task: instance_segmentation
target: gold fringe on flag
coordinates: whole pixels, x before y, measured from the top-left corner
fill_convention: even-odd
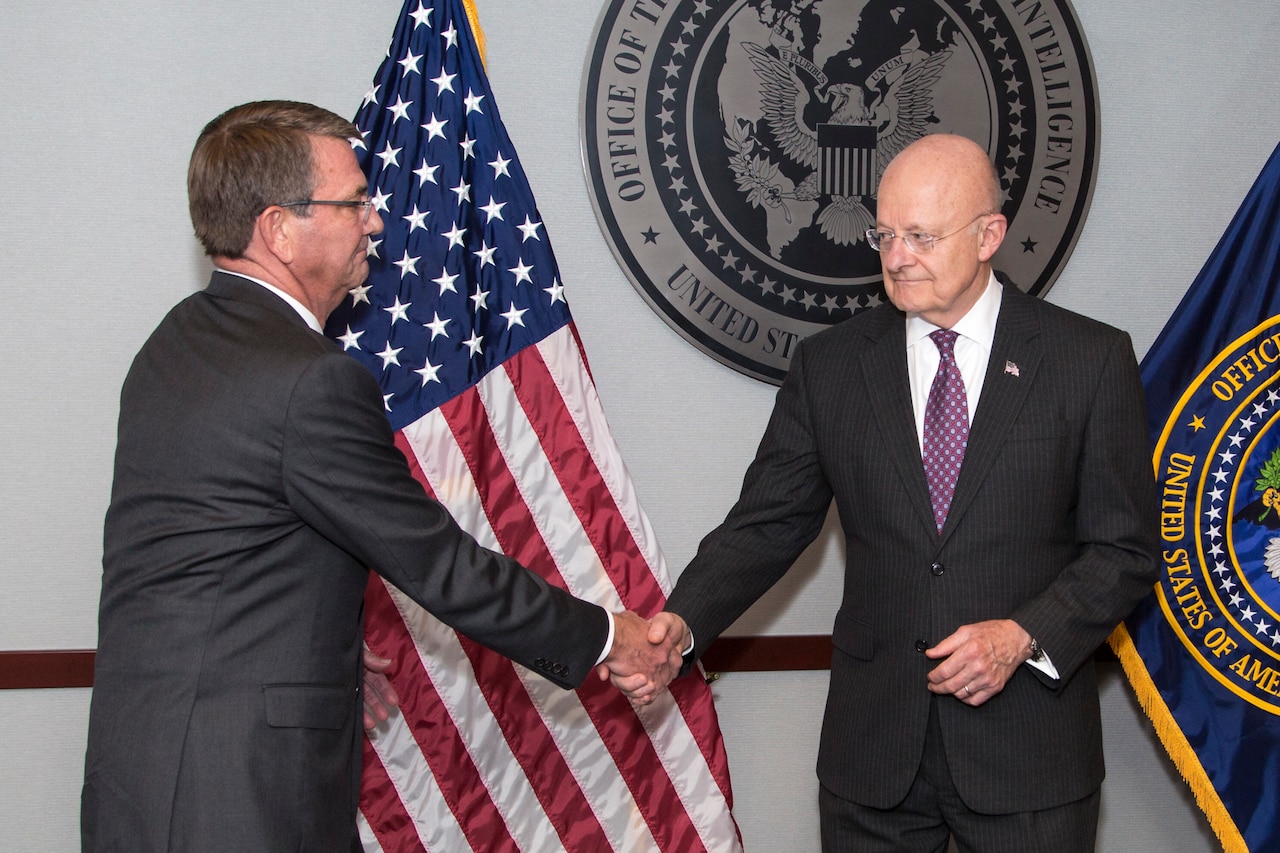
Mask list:
[[[480,57],[487,70],[487,59],[485,38],[479,21],[478,12],[475,5],[474,0],[462,0],[470,26],[472,32],[475,38]]]
[[[1118,658],[1143,710],[1151,721],[1158,737],[1184,780],[1190,788],[1198,805],[1206,816],[1225,853],[1250,853],[1242,836],[1200,763],[1194,751],[1160,695],[1125,626],[1122,622],[1107,640]]]

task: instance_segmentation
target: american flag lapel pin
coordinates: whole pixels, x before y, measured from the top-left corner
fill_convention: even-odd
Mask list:
[[[1016,377],[1020,376],[1019,366],[1014,361],[1006,361],[1004,373]]]

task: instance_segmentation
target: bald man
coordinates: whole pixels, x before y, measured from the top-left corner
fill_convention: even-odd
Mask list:
[[[993,277],[991,260],[1007,232],[998,179],[984,149],[962,137],[936,134],[910,145],[886,168],[880,184],[876,225],[865,237],[880,252],[888,303],[809,338],[798,349],[736,506],[701,545],[651,629],[650,639],[696,643],[689,662],[781,577],[820,531],[833,498],[847,540],[844,597],[834,621],[831,678],[818,761],[824,851],[944,851],[953,836],[960,851],[1092,851],[1104,768],[1093,652],[1155,581],[1157,570],[1157,518],[1139,372],[1127,334],[1026,295]],[[652,696],[647,685],[632,697],[642,703]]]

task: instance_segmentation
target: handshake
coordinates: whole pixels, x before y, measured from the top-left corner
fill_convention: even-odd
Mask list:
[[[601,680],[608,680],[625,694],[634,707],[648,705],[661,695],[669,683],[681,670],[684,654],[690,647],[691,637],[687,626],[681,617],[665,611],[646,621],[635,612],[614,613],[614,639],[609,653],[595,669]]]
[[[662,612],[647,621],[634,612],[613,613],[614,625],[613,645],[596,670],[601,680],[609,680],[638,708],[656,700],[681,670],[684,652],[690,648],[691,636],[683,619],[673,613]],[[364,667],[364,696],[363,726],[368,731],[389,718],[390,710],[398,705],[400,699],[385,674],[392,661],[376,656],[366,646],[363,653]]]

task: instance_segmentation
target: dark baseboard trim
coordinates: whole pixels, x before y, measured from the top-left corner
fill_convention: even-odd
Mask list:
[[[84,687],[92,687],[95,650],[59,650],[55,651],[0,651],[0,689],[28,689]]]
[[[732,636],[718,638],[701,658],[708,673],[829,670],[833,646],[829,635],[770,636]],[[0,689],[84,688],[92,686],[95,650],[55,650],[51,651],[0,651]],[[1104,643],[1094,658],[1100,662],[1115,661],[1115,656]]]

